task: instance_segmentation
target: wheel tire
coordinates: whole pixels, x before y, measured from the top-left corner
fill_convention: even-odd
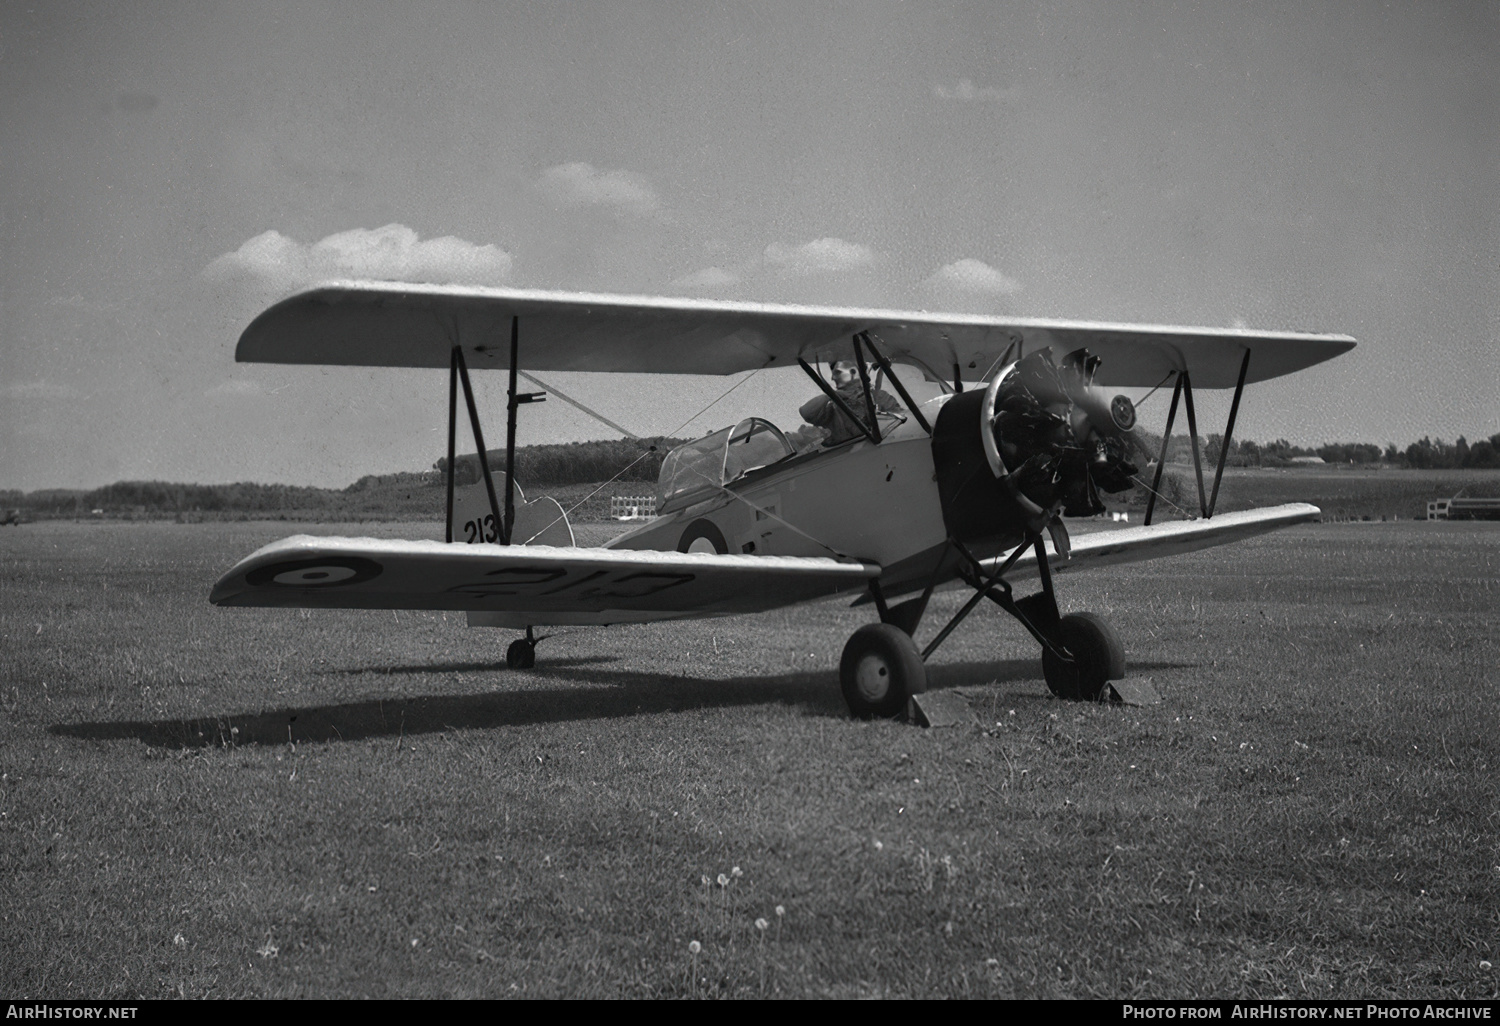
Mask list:
[[[878,623],[863,626],[853,634],[843,650],[840,666],[840,685],[851,714],[859,719],[892,718],[904,715],[911,696],[925,692],[925,667],[920,653],[909,635],[893,625]]]
[[[535,646],[524,638],[511,643],[506,652],[506,664],[511,669],[531,669],[535,663]]]
[[[1067,700],[1096,700],[1109,680],[1122,679],[1125,675],[1125,658],[1122,644],[1113,629],[1098,615],[1090,613],[1076,613],[1062,617],[1059,623],[1059,633],[1064,649],[1075,658],[1073,662],[1066,662],[1044,648],[1042,657],[1044,677],[1050,691],[1058,697]]]
[[[700,519],[691,523],[680,538],[677,548],[678,552],[713,552],[719,554],[727,554],[728,545],[722,532],[711,520]]]

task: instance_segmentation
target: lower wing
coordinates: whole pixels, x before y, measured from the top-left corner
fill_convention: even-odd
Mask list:
[[[209,600],[218,605],[311,608],[468,610],[472,622],[498,626],[620,623],[712,617],[768,610],[862,588],[881,571],[875,564],[847,563],[820,557],[775,557],[539,546],[465,545],[437,542],[298,536],[270,544],[237,563],[216,583]]]
[[[1059,556],[1048,547],[1048,563],[1053,571],[1069,570],[1135,562],[1190,552],[1233,542],[1291,525],[1317,521],[1322,513],[1317,506],[1304,503],[1291,504],[1219,514],[1207,519],[1167,522],[1146,526],[1104,531],[1081,536],[1072,541],[1070,557]],[[1037,569],[1034,550],[1019,558],[1007,577],[1035,576]],[[985,562],[991,570],[1002,561],[1002,556]]]

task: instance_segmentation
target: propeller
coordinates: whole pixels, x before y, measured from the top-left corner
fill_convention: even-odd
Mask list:
[[[1055,362],[1050,350],[1042,349],[1003,370],[992,381],[986,396],[982,432],[992,471],[1035,506],[1072,516],[1089,516],[1105,511],[1096,491],[1117,492],[1129,488],[1138,469],[1127,459],[1135,440],[1136,412],[1130,399],[1093,383],[1101,359],[1080,348]]]

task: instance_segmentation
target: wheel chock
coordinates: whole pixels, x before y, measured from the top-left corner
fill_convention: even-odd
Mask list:
[[[1151,682],[1151,678],[1138,678],[1108,681],[1101,693],[1099,700],[1135,706],[1155,705],[1161,703],[1161,698]]]
[[[950,691],[923,692],[911,697],[908,706],[908,720],[918,726],[930,728],[964,726],[977,724],[977,720],[965,697]]]

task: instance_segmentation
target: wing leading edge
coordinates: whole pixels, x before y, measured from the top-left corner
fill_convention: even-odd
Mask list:
[[[1195,389],[1234,387],[1246,349],[1253,351],[1246,380],[1250,384],[1304,369],[1354,348],[1354,339],[1342,335],[1145,325],[558,292],[464,286],[351,281],[328,283],[283,300],[260,314],[244,331],[236,351],[237,361],[300,364],[447,368],[452,347],[461,344],[470,368],[508,368],[511,318],[520,318],[521,365],[532,370],[728,374],[847,354],[850,336],[863,330],[875,333],[892,359],[908,361],[946,379],[956,364],[979,376],[1016,344],[1028,352],[1047,346],[1060,354],[1084,347],[1103,359],[1095,380],[1101,385],[1153,387],[1174,371],[1190,370]]]
[[[1142,561],[1186,553],[1235,542],[1292,525],[1317,521],[1322,513],[1319,507],[1303,502],[1216,514],[1210,519],[1168,522],[1145,526],[1098,532],[1073,538],[1069,560],[1057,556],[1048,544],[1048,564],[1054,572],[1077,570]],[[1027,552],[1015,565],[1008,577],[1036,576],[1037,568],[1034,552]],[[987,562],[991,568],[1001,562],[998,557]]]
[[[261,548],[235,565],[216,583],[209,600],[218,605],[313,608],[468,610],[473,621],[496,625],[605,624],[713,617],[768,610],[858,589],[880,572],[877,566],[816,557],[769,557],[546,546],[456,545],[433,541],[407,541],[298,535]]]

